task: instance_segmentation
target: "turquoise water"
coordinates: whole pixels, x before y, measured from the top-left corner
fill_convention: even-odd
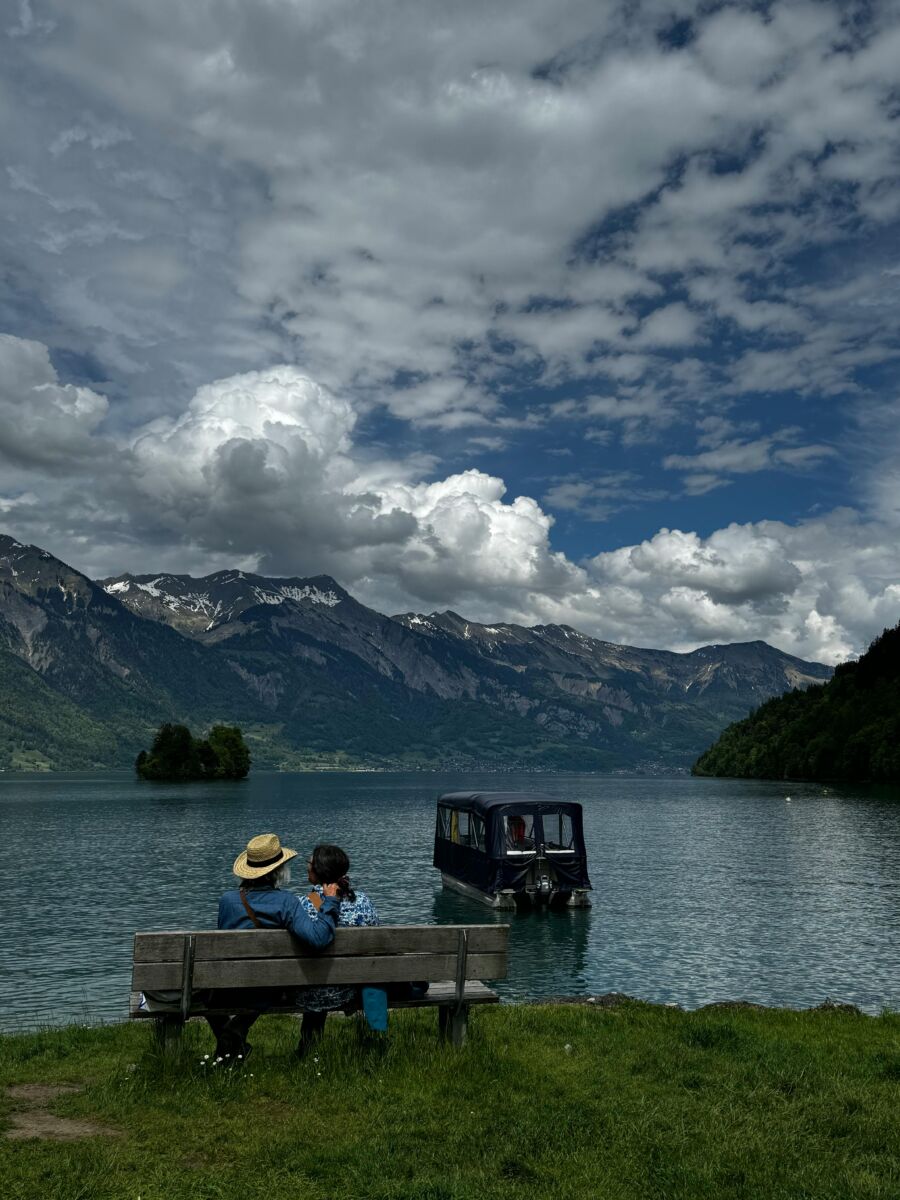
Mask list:
[[[252,834],[275,829],[287,844],[305,853],[318,841],[337,841],[351,854],[353,880],[373,897],[385,922],[512,922],[510,976],[500,987],[508,998],[615,992],[692,1007],[723,998],[808,1007],[831,997],[876,1012],[900,1004],[900,792],[731,781],[579,775],[257,774],[239,784],[152,785],[110,773],[93,775],[0,776],[0,841],[7,859],[0,933],[0,1028],[121,1018],[128,1000],[132,935],[136,930],[214,928],[218,895],[231,884],[230,863]],[[443,889],[431,863],[435,800],[442,791],[466,789],[541,790],[582,802],[594,900],[591,911],[502,915]]]

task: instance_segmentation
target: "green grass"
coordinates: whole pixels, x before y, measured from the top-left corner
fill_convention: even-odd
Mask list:
[[[0,1038],[0,1084],[85,1082],[84,1092],[59,1098],[49,1106],[58,1115],[97,1120],[124,1133],[69,1143],[0,1140],[1,1195],[19,1200],[182,1200],[469,1200],[596,1200],[729,1200],[895,1200],[900,1194],[897,1117],[900,1095],[900,1015],[867,1018],[851,1012],[718,1009],[693,1013],[630,1003],[609,1010],[582,1006],[507,1006],[473,1013],[469,1044],[460,1052],[438,1044],[434,1012],[393,1014],[389,1047],[383,1056],[362,1049],[354,1021],[330,1021],[316,1061],[295,1062],[296,1024],[287,1018],[264,1018],[253,1031],[254,1053],[242,1075],[199,1065],[213,1042],[204,1026],[188,1026],[182,1061],[168,1066],[156,1055],[148,1023],[92,1029],[75,1028]],[[3,1124],[15,1103],[3,1098]]]

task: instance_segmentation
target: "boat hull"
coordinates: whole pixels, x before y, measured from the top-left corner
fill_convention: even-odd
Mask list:
[[[497,893],[486,893],[472,885],[442,871],[441,876],[443,886],[476,901],[494,909],[511,911],[541,907],[562,908],[584,908],[591,907],[591,901],[586,889],[575,889],[567,892],[559,891],[544,894],[533,888],[525,888],[518,890],[507,889]]]

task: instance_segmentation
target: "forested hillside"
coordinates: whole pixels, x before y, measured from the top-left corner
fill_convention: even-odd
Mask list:
[[[63,764],[71,769],[84,769],[117,761],[117,730],[109,724],[97,720],[71,700],[56,691],[35,671],[15,655],[0,647],[0,771],[43,769],[50,765]]]
[[[748,718],[729,726],[692,768],[696,775],[850,781],[900,781],[900,625],[883,632],[859,661],[838,666],[831,681],[767,701]]]

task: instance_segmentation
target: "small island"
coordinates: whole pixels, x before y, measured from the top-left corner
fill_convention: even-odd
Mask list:
[[[726,728],[716,743],[699,758],[692,769],[694,775],[706,776],[853,782],[900,782],[900,625],[884,631],[858,661],[841,664],[829,682],[767,701],[747,718]]]
[[[194,738],[186,725],[165,722],[157,731],[150,751],[142,750],[135,761],[135,769],[139,777],[146,780],[162,782],[177,782],[201,780],[237,780],[245,778],[249,772],[251,757],[240,728],[236,726],[214,725],[205,739]]]

